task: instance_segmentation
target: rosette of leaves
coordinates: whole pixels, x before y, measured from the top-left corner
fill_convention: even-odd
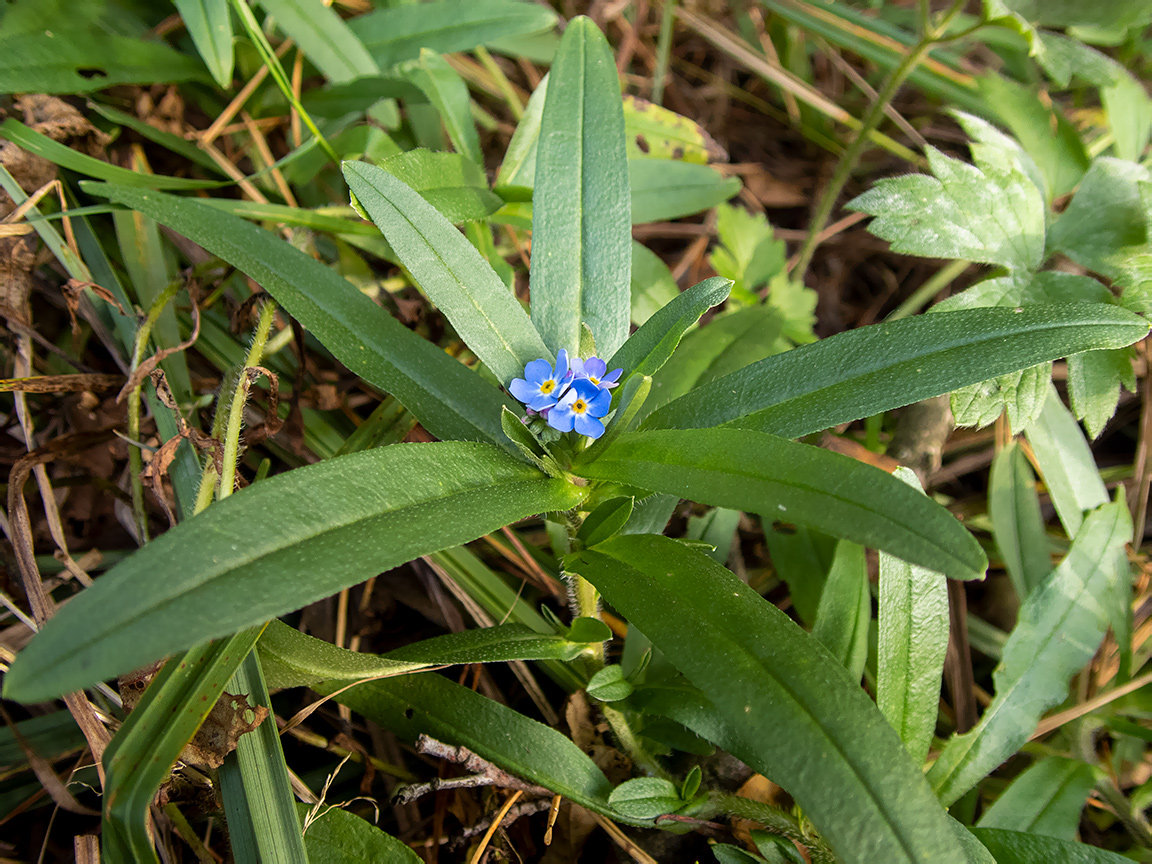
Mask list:
[[[589,19],[569,23],[552,67],[536,155],[530,314],[466,237],[405,182],[370,163],[346,162],[343,173],[358,204],[379,228],[396,256],[485,369],[469,367],[409,330],[333,270],[268,231],[190,199],[123,185],[89,184],[86,189],[170,227],[253,278],[350,370],[403,404],[438,442],[386,446],[332,459],[255,482],[147,544],[62,608],[16,658],[4,682],[5,697],[32,703],[80,689],[162,657],[257,626],[412,559],[454,547],[538,513],[568,527],[564,569],[581,613],[596,615],[598,591],[650,641],[676,673],[680,696],[645,706],[624,687],[599,702],[619,731],[670,719],[783,784],[840,861],[953,862],[964,860],[962,843],[905,742],[830,650],[697,548],[659,533],[679,498],[809,526],[956,579],[981,579],[987,563],[979,544],[948,511],[899,479],[841,455],[792,440],[816,431],[1087,350],[1118,350],[1146,336],[1144,320],[1113,304],[1083,303],[964,309],[860,329],[657,391],[652,378],[677,354],[682,335],[729,294],[729,280],[712,278],[681,293],[630,334],[630,197],[619,82],[608,44]],[[570,664],[571,678],[585,684],[604,668],[603,654],[581,645],[604,638],[603,626],[566,629],[536,615],[537,633],[487,637],[467,650],[412,646],[401,655],[367,659],[269,626],[257,650],[282,686],[307,683],[408,739],[423,733],[468,748],[506,771],[622,822],[651,825],[660,806],[628,808],[593,761],[559,733],[433,673],[380,678],[445,662],[534,658]],[[605,433],[590,446],[552,447],[531,435],[518,402],[501,390],[531,362],[562,350],[625,369]],[[698,814],[719,807],[695,782],[676,793]],[[1022,241],[1034,263],[1036,237]]]

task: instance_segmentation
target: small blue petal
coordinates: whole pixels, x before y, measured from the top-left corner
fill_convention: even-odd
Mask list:
[[[553,377],[553,369],[550,363],[544,359],[538,359],[528,363],[525,368],[525,378],[529,381],[538,385],[544,381]]]
[[[587,359],[583,363],[583,368],[584,372],[587,377],[599,379],[603,378],[607,368],[606,362],[596,356]]]
[[[538,394],[538,385],[530,383],[524,379],[518,378],[514,378],[509,386],[509,390],[516,399],[523,403],[527,403]]]
[[[568,354],[566,350],[562,348],[558,351],[555,369],[557,379],[564,379],[570,370]]]
[[[575,431],[594,439],[601,437],[606,429],[600,420],[595,417],[584,414],[574,416],[574,425]]]
[[[606,390],[599,390],[596,394],[586,398],[589,405],[588,414],[594,417],[602,417],[609,412],[612,399],[611,393]]]

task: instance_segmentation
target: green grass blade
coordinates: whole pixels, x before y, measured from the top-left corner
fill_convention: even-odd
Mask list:
[[[378,448],[308,466],[253,484],[157,538],[104,576],[57,614],[18,656],[4,682],[6,697],[34,702],[89,685],[196,643],[277,617],[420,555],[463,543],[531,514],[572,508],[586,493],[571,483],[551,479],[493,446],[455,441]]]
[[[975,383],[1085,350],[1123,347],[1145,337],[1150,325],[1125,310],[1102,304],[1068,304],[1007,309],[985,308],[933,314],[859,328],[763,360],[695,390],[654,412],[643,425],[649,429],[706,427],[727,424],[793,438],[906,405]]]
[[[124,204],[177,231],[252,277],[349,369],[369,383],[392,394],[438,438],[486,441],[511,449],[500,425],[501,406],[514,407],[514,402],[430,342],[414,334],[331,269],[259,227],[190,200],[120,186],[90,185],[88,191]]]
[[[378,76],[381,70],[362,43],[332,7],[322,2],[309,2],[305,0],[261,0],[262,7],[274,17],[278,27],[298,44],[310,62],[331,82],[344,83],[362,77]]]
[[[681,672],[711,700],[728,730],[720,744],[757,771],[782,781],[842,861],[869,864],[880,861],[952,864],[963,859],[944,812],[899,740],[870,699],[827,650],[771,604],[706,555],[667,538],[645,535],[615,538],[568,560],[568,569],[590,580]]]
[[[248,695],[250,704],[268,708],[271,714],[257,729],[240,737],[235,751],[227,756],[219,771],[219,780],[229,832],[232,837],[244,836],[250,839],[251,846],[233,843],[237,864],[260,864],[265,861],[283,864],[308,864],[308,857],[296,811],[295,800],[268,691],[257,652],[249,651],[228,684],[228,691]]]
[[[525,364],[550,354],[529,318],[517,300],[471,243],[430,205],[420,195],[388,172],[362,162],[345,162],[344,175],[353,193],[384,235],[403,264],[480,360],[504,383],[524,374]]]
[[[538,144],[533,211],[533,259],[530,277],[533,321],[550,350],[566,349],[575,356],[579,347],[581,322],[590,328],[602,355],[611,356],[627,338],[629,326],[631,252],[629,186],[619,82],[608,42],[588,18],[578,17],[567,26],[551,71]]]
[[[708,504],[760,514],[767,521],[778,519],[807,526],[892,554],[960,579],[982,578],[988,562],[975,539],[946,510],[883,471],[835,453],[749,430],[702,429],[631,433],[622,436],[596,459],[575,469],[585,476],[627,484]]]
[[[226,90],[231,87],[234,67],[233,32],[228,0],[173,0],[188,32],[208,69],[219,86]]]

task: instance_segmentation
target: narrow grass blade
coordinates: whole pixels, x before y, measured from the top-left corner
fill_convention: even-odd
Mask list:
[[[871,621],[871,597],[868,586],[867,564],[864,547],[843,540],[838,543],[836,553],[824,587],[812,633],[844,667],[853,680],[859,680],[863,673],[868,653],[869,626]]]
[[[585,491],[568,482],[550,479],[491,445],[443,442],[378,448],[305,467],[251,485],[156,539],[103,576],[53,618],[15,660],[4,682],[6,697],[33,702],[87,686],[199,642],[277,617],[418,556],[466,542],[526,516],[546,511],[570,509],[583,499]]]
[[[174,0],[175,5],[202,59],[218,85],[225,90],[231,88],[234,66],[233,32],[228,0]]]
[[[623,113],[617,74],[608,43],[592,21],[581,16],[568,24],[551,71],[538,144],[533,213],[533,264],[530,275],[533,321],[550,350],[566,349],[574,356],[579,348],[581,322],[590,328],[601,353],[611,357],[627,338],[629,325],[631,249],[628,168],[624,143]]]
[[[566,569],[590,580],[713,704],[729,731],[719,743],[754,769],[782,781],[843,862],[906,862],[951,864],[963,858],[945,814],[899,740],[870,699],[824,647],[744,583],[702,553],[667,538],[645,535],[618,537],[568,559]]]

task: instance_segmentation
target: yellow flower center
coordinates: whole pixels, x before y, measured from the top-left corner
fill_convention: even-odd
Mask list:
[[[587,403],[582,399],[578,399],[573,403],[572,410],[576,413],[584,413],[587,409]]]
[[[540,392],[546,395],[550,393],[554,390],[556,385],[554,380],[550,379],[540,384]]]
[[[597,378],[593,376],[589,376],[589,380],[594,384],[599,385],[601,381]]]

